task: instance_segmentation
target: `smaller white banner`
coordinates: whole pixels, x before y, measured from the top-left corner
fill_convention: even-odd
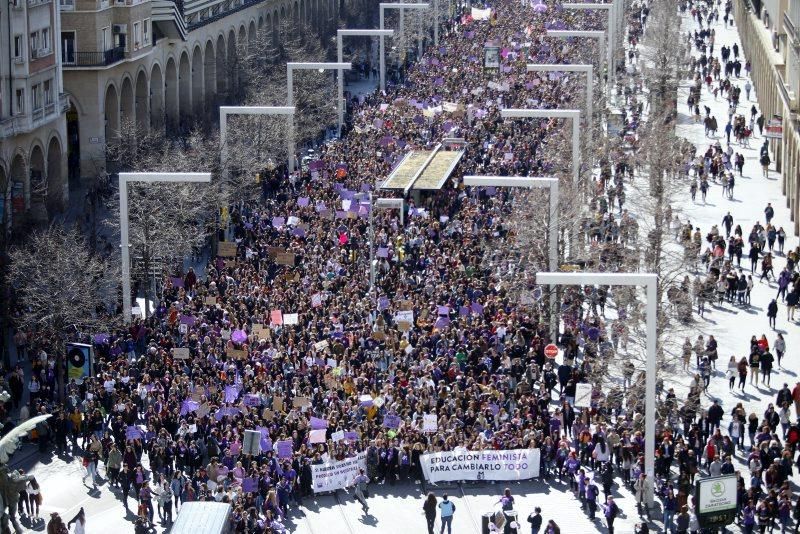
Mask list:
[[[517,449],[513,450],[451,451],[422,455],[420,459],[424,476],[430,482],[470,480],[524,480],[539,477],[540,449]]]
[[[366,469],[366,452],[362,452],[355,457],[346,459],[342,461],[327,462],[322,464],[312,465],[312,479],[313,491],[317,493],[330,492],[348,487],[359,473],[359,469]]]

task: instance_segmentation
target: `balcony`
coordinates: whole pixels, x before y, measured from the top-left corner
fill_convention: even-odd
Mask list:
[[[112,65],[125,59],[125,47],[116,47],[104,52],[73,52],[64,54],[63,65],[66,68],[101,67]]]
[[[51,0],[27,0],[27,6],[30,8],[41,5],[46,5],[51,3]]]
[[[74,11],[75,7],[75,0],[59,0],[60,8],[61,11]]]

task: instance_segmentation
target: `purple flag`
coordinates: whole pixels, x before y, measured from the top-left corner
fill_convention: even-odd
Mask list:
[[[196,320],[194,316],[182,315],[181,315],[180,319],[180,323],[188,326],[192,326],[194,325]]]
[[[309,205],[309,201],[310,201],[309,197],[299,197],[297,201],[298,206],[302,207],[306,207]]]
[[[198,409],[199,403],[195,401],[191,400],[184,400],[181,406],[180,415],[183,416]]]
[[[461,306],[459,309],[459,314],[462,316],[468,316],[470,312],[470,311],[469,307],[465,306]]]
[[[390,304],[389,298],[387,297],[380,297],[378,301],[378,311],[382,311],[388,308]]]
[[[171,277],[171,282],[174,287],[179,288],[183,288],[184,286],[183,279],[179,277]]]
[[[260,406],[261,402],[260,396],[255,394],[247,394],[244,398],[244,402],[245,406],[252,407],[256,407]]]
[[[238,398],[240,391],[238,387],[234,385],[230,385],[225,387],[225,402],[230,403],[235,402]]]
[[[254,477],[250,477],[242,479],[242,488],[244,492],[249,493],[253,493],[258,491],[258,479]]]
[[[276,228],[279,228],[285,224],[285,218],[283,217],[273,217],[272,222],[272,226]]]
[[[379,247],[377,251],[377,257],[382,258],[388,258],[389,253],[389,249],[386,247]]]
[[[133,426],[129,426],[126,430],[126,440],[142,439],[142,434],[141,430],[137,427]]]
[[[473,313],[479,315],[483,314],[483,306],[476,302],[471,303],[471,309]]]
[[[344,439],[351,442],[354,442],[358,440],[358,433],[354,431],[345,431],[344,435]]]

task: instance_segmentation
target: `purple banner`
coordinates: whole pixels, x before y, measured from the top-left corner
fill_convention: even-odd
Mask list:
[[[292,440],[283,440],[275,443],[275,448],[277,452],[279,458],[291,458],[293,451],[293,444]]]
[[[137,427],[133,426],[129,426],[126,430],[126,440],[142,439],[143,436],[141,430]]]
[[[242,480],[242,488],[244,492],[249,493],[254,493],[258,491],[258,478],[249,477]]]
[[[399,428],[401,422],[401,418],[396,415],[385,415],[383,421],[383,427],[395,429]]]
[[[328,429],[328,421],[325,419],[323,419],[312,416],[310,419],[310,423],[311,429],[315,430],[322,429]]]
[[[233,385],[225,386],[225,402],[229,403],[233,403],[237,400],[239,396],[240,390],[237,386]]]

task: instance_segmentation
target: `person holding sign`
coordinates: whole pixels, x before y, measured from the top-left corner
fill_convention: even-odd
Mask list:
[[[359,469],[359,474],[354,478],[353,483],[355,487],[355,495],[361,504],[364,512],[368,514],[369,507],[366,501],[367,487],[370,479],[365,474],[364,469]]]

